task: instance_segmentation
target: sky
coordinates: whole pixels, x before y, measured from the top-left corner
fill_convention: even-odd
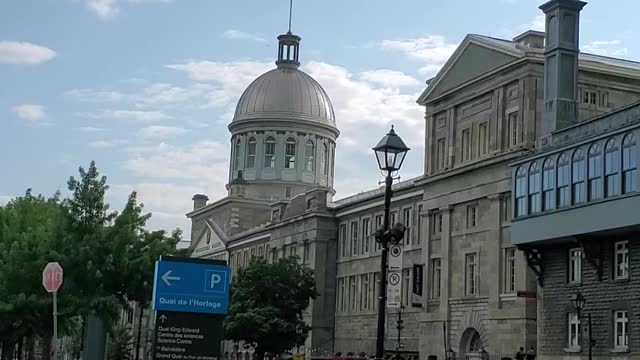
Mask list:
[[[153,216],[148,224],[151,229],[181,227],[189,239],[189,222],[184,214],[192,209],[192,194],[205,193],[212,201],[225,196],[229,157],[229,133],[227,128],[242,90],[257,76],[275,67],[278,35],[288,31],[289,0],[0,0],[0,205],[29,189],[48,196],[59,190],[65,193],[67,179],[94,160],[111,185],[107,197],[112,209],[121,210],[132,190]],[[337,142],[335,187],[339,198],[375,188],[381,178],[371,149],[392,125],[411,149],[400,173],[402,180],[421,175],[424,155],[424,110],[415,103],[427,80],[434,76],[468,32],[509,39],[529,29],[543,30],[544,20],[536,0],[397,0],[327,0],[321,1],[293,0],[292,31],[302,37],[300,52],[301,69],[315,78],[324,87],[332,101],[341,134]],[[636,0],[592,0],[584,9],[581,16],[581,51],[638,60],[640,56],[636,15],[640,7]]]

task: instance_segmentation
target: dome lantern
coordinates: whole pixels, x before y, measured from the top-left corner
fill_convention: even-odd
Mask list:
[[[276,62],[278,68],[287,67],[291,67],[298,68],[300,64],[298,60],[299,58],[299,46],[301,38],[298,36],[291,33],[291,31],[286,32],[288,33],[278,36],[279,45],[278,48],[278,59]]]

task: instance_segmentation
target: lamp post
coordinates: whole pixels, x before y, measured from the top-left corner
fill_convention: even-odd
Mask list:
[[[576,308],[579,324],[581,321],[581,312],[583,309],[586,302],[586,299],[579,291],[575,296],[573,300],[574,306]],[[596,342],[592,338],[592,327],[591,314],[589,311],[588,316],[588,360],[592,360],[592,349]]]
[[[389,211],[392,192],[391,188],[393,180],[392,173],[399,170],[409,149],[395,132],[392,125],[390,132],[385,135],[373,149],[375,153],[379,168],[385,175],[385,187],[383,228],[376,231],[375,238],[382,246],[380,273],[380,288],[378,308],[378,316],[376,350],[376,359],[382,360],[384,356],[385,319],[387,282],[387,258],[389,241],[397,243],[403,238],[405,227],[401,224],[397,224],[390,230],[390,220]]]

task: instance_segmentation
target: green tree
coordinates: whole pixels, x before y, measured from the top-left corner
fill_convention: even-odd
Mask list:
[[[312,270],[300,264],[297,257],[288,257],[273,263],[269,263],[263,259],[254,258],[247,268],[239,270],[233,279],[231,287],[231,301],[228,315],[224,322],[225,336],[228,340],[242,341],[253,346],[259,359],[263,359],[265,353],[279,354],[294,347],[303,345],[311,328],[304,322],[303,313],[308,306],[311,299],[315,299],[318,294],[313,275]]]
[[[109,355],[109,360],[131,360],[132,358],[131,353],[133,349],[133,339],[130,328],[125,326],[117,326],[113,331],[110,348]]]

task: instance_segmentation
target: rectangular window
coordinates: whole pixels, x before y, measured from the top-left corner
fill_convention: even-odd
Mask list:
[[[508,147],[513,147],[518,145],[519,140],[518,117],[518,112],[516,111],[508,114],[507,133],[507,141]]]
[[[347,255],[348,248],[347,235],[346,224],[340,224],[339,231],[339,241],[341,249],[341,257],[346,257]]]
[[[615,268],[614,279],[624,279],[628,278],[629,259],[628,258],[628,241],[621,241],[615,243]]]
[[[375,229],[377,230],[382,228],[383,226],[383,215],[376,215],[375,220]],[[382,247],[381,248],[381,244],[374,239],[376,246],[376,251],[380,251]]]
[[[431,228],[432,235],[437,236],[441,235],[442,229],[442,212],[438,211],[439,212],[434,212],[431,216],[432,222],[431,220],[432,225]]]
[[[410,285],[411,284],[410,279],[410,268],[407,268],[402,270],[402,274],[401,297],[401,305],[406,306],[408,306],[411,299],[410,296],[411,292]]]
[[[569,195],[569,164],[564,155],[563,155],[558,163],[557,172],[557,188],[558,186],[557,195],[557,199],[558,207],[562,208],[568,206],[570,202]]]
[[[569,270],[568,283],[581,283],[582,263],[582,248],[574,248],[569,250]]]
[[[371,220],[370,218],[366,218],[362,220],[362,253],[368,253],[371,240],[370,237],[370,226]]]
[[[398,212],[396,211],[390,213],[390,222],[389,226],[390,228],[394,226],[395,225],[397,221],[397,218]]]
[[[338,281],[338,309],[341,313],[342,312],[346,311],[346,306],[347,302],[346,297],[346,291],[345,278],[339,278]]]
[[[278,221],[280,217],[280,210],[278,209],[274,209],[276,210],[272,210],[272,221]]]
[[[479,124],[478,131],[478,150],[480,156],[485,156],[488,152],[488,123],[486,122],[482,122],[484,123]]]
[[[471,145],[470,141],[471,137],[471,129],[463,129],[462,132],[461,146],[462,152],[462,161],[467,161],[471,160]]]
[[[608,92],[604,91],[600,91],[599,94],[599,102],[598,106],[603,108],[607,108],[609,107],[608,100]]]
[[[430,299],[439,299],[441,291],[441,258],[436,258],[431,260],[431,284]]]
[[[619,349],[624,349],[628,348],[628,311],[614,311],[614,320],[615,324],[614,331],[614,337],[615,341],[614,346]]]
[[[297,256],[297,244],[292,244],[289,250],[289,256],[292,257]]]
[[[477,295],[477,284],[478,280],[477,263],[477,253],[470,253],[465,256],[466,279],[465,284],[465,294],[468,296],[472,296]]]
[[[568,327],[568,348],[575,348],[579,346],[580,321],[576,313],[569,313],[567,317]]]
[[[380,273],[374,273],[373,282],[374,280],[373,288],[374,286],[374,294],[373,309],[377,311],[378,306],[378,302],[377,299],[379,298],[380,292]]]
[[[406,228],[404,238],[404,243],[410,245],[414,243],[412,231],[413,218],[412,217],[413,213],[411,208],[406,208],[404,209],[403,210],[403,223]]]
[[[350,276],[349,279],[349,310],[352,311],[356,311],[357,309],[357,288],[356,277],[354,276]]]
[[[359,250],[358,245],[359,247],[358,230],[359,225],[358,221],[356,221],[351,223],[351,253],[354,256],[358,254]]]
[[[417,225],[416,236],[416,244],[421,244],[422,228],[422,217],[421,213],[423,212],[423,205],[418,205]]]
[[[305,242],[303,248],[303,264],[308,264],[310,256],[310,244],[307,242]]]
[[[506,293],[512,293],[516,291],[516,248],[509,248],[505,250],[505,268],[504,272],[505,276],[505,286],[504,288]]]
[[[442,138],[437,140],[436,161],[436,169],[437,169],[441,170],[446,168],[446,139]]]
[[[503,197],[503,204],[502,208],[503,212],[502,218],[504,222],[510,222],[512,218],[512,199],[510,194],[508,194]]]
[[[366,310],[370,309],[371,297],[371,293],[369,284],[369,280],[370,274],[364,274],[362,275],[361,276],[361,308],[362,310]]]
[[[468,205],[467,208],[467,228],[472,228],[477,226],[477,205]]]

